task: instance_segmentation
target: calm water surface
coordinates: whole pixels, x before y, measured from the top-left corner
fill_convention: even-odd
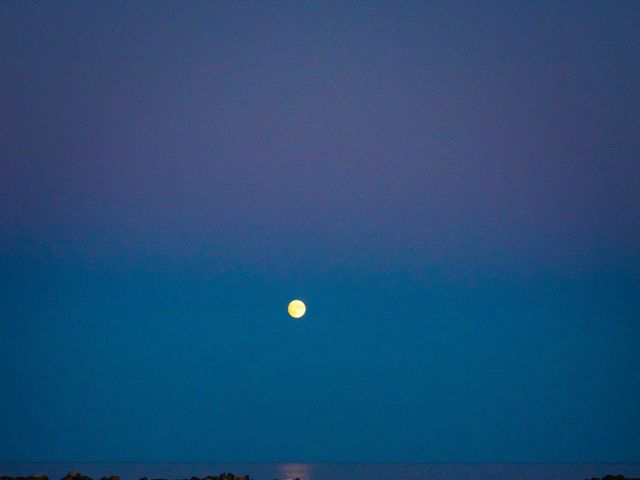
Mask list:
[[[640,477],[640,463],[630,464],[457,464],[434,463],[0,463],[0,475],[18,476],[42,473],[55,480],[60,478],[69,471],[77,470],[93,478],[117,474],[123,480],[137,480],[142,477],[169,479],[180,479],[224,472],[231,472],[237,475],[248,475],[257,480],[287,480],[297,478],[304,480],[449,480],[457,479],[478,480],[579,480],[609,474],[620,474]]]

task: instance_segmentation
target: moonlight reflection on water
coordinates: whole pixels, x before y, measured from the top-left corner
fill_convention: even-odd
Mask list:
[[[312,480],[310,476],[310,470],[308,464],[296,463],[289,463],[287,464],[282,464],[279,469],[281,473],[281,480],[291,480],[297,478],[301,480]]]

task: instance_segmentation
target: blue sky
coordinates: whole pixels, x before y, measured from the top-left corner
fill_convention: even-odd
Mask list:
[[[640,8],[636,2],[336,2],[148,3],[4,2],[0,19],[0,313],[0,430],[0,460],[631,461],[639,460],[640,343],[640,130]],[[293,297],[305,300],[309,313],[299,321],[286,316],[286,306]]]

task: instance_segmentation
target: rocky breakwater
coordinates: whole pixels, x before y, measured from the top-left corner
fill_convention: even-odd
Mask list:
[[[49,478],[45,475],[33,475],[31,476],[20,476],[16,477],[4,476],[0,476],[0,480],[49,480]]]
[[[222,473],[216,476],[209,475],[204,477],[193,477],[182,479],[173,479],[176,480],[251,480],[248,475],[242,476],[236,476],[231,473]],[[0,476],[0,480],[49,480],[49,477],[45,475],[33,475],[31,476],[20,476],[16,477],[6,476]],[[83,475],[79,472],[70,472],[60,479],[63,480],[97,480],[85,475]],[[108,477],[104,476],[98,480],[120,480],[120,476],[110,476]],[[168,480],[166,479],[159,479],[143,477],[139,480]]]
[[[626,477],[622,475],[607,475],[601,478],[595,477],[590,478],[592,479],[585,479],[588,480],[640,480],[640,478],[634,477]]]
[[[236,476],[231,473],[222,473],[216,476],[208,475],[204,477],[199,477],[193,476],[189,478],[179,479],[172,479],[175,480],[251,480],[248,475],[242,476]],[[139,480],[167,480],[169,479],[157,478],[153,478],[143,477]],[[84,479],[62,479],[65,480],[86,480]],[[120,480],[117,476],[115,480]],[[113,478],[110,478],[106,480],[113,480]],[[99,480],[105,480],[104,478]]]

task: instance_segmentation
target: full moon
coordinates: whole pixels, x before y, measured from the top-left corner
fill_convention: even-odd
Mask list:
[[[297,299],[290,302],[288,306],[288,312],[291,317],[296,318],[300,318],[305,315],[306,310],[306,306],[301,300],[297,300]]]

